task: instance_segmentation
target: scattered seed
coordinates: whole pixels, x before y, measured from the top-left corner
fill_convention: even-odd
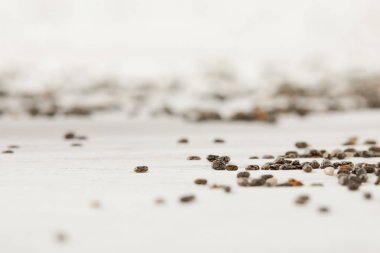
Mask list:
[[[257,156],[253,156],[249,157],[249,159],[259,159],[259,157]]]
[[[303,205],[307,203],[309,201],[310,197],[307,195],[301,195],[297,197],[295,201],[295,203],[299,205]]]
[[[193,181],[195,182],[194,183],[198,185],[206,185],[207,183],[207,179],[197,179]]]
[[[214,141],[214,143],[223,143],[226,141],[223,139],[219,138],[215,138]]]
[[[193,195],[186,195],[181,197],[180,198],[180,202],[184,203],[188,203],[193,201],[195,200],[195,196]]]
[[[1,153],[6,154],[12,154],[15,152],[11,150],[6,150]]]
[[[296,142],[295,145],[297,148],[303,149],[309,147],[309,145],[305,142]]]
[[[263,155],[262,159],[274,159],[274,156],[272,155]]]
[[[364,198],[367,199],[372,199],[372,194],[368,192],[365,192],[364,194]]]
[[[321,183],[311,183],[311,186],[316,187],[322,187],[325,186]]]
[[[249,178],[250,177],[250,173],[246,171],[242,172],[237,173],[237,178]]]
[[[313,169],[316,169],[320,168],[320,165],[318,161],[314,160],[309,164],[311,165]]]
[[[356,137],[351,137],[344,143],[342,144],[345,145],[356,145],[358,140],[358,138]]]
[[[288,181],[288,183],[292,184],[291,185],[296,187],[303,186],[303,183],[302,182],[292,178],[291,177]]]
[[[360,185],[360,183],[353,181],[348,181],[348,184],[347,185],[349,190],[354,191],[358,190],[358,189]]]
[[[139,166],[135,167],[134,171],[137,173],[146,173],[148,171],[148,167],[146,166]]]
[[[239,179],[238,177],[237,184],[240,186],[245,187],[249,186],[249,182],[247,178],[244,178],[240,177]]]
[[[267,179],[266,178],[265,185],[270,186],[276,186],[278,182],[278,180],[276,178],[272,177]]]
[[[257,165],[249,165],[244,169],[247,170],[258,170],[261,168]]]
[[[11,149],[17,149],[20,147],[17,145],[9,145],[8,148]]]
[[[232,189],[231,188],[230,186],[224,186],[223,189],[226,193],[230,193]]]
[[[94,200],[90,202],[90,207],[94,209],[99,209],[101,207],[101,203],[97,200]]]
[[[367,140],[363,143],[366,145],[376,145],[377,143],[377,141],[375,140]]]
[[[187,144],[188,143],[188,139],[186,138],[182,138],[178,140],[178,143],[181,144]]]
[[[74,147],[80,147],[83,145],[80,143],[72,143],[71,146]]]
[[[85,136],[81,135],[83,136],[76,136],[75,139],[80,140],[87,140],[88,138],[89,137]]]
[[[349,175],[343,174],[339,174],[338,177],[338,183],[344,186],[347,185],[349,181],[348,176]]]
[[[231,160],[229,156],[222,156],[217,159],[220,160],[226,164],[230,162],[230,160]]]
[[[202,159],[198,156],[191,156],[187,157],[187,160],[200,160]]]
[[[207,158],[208,161],[211,162],[212,162],[219,158],[219,156],[215,155],[208,155]]]
[[[318,211],[321,213],[326,213],[330,212],[329,208],[324,206],[320,207],[319,207]]]
[[[60,243],[65,243],[67,240],[68,239],[66,234],[63,232],[58,232],[55,236],[55,240]]]
[[[333,176],[334,174],[334,168],[332,167],[328,167],[324,168],[324,173],[329,176]]]
[[[311,165],[307,164],[304,166],[302,167],[304,168],[302,168],[304,172],[308,173],[312,172],[313,168]]]
[[[230,171],[234,171],[238,170],[238,166],[230,164],[225,166],[226,170]]]
[[[73,132],[68,132],[64,135],[64,139],[71,140],[69,139],[74,139],[75,137],[75,133]]]
[[[161,205],[165,204],[165,200],[162,198],[156,198],[155,200],[155,204],[160,205]]]
[[[221,160],[218,159],[212,162],[212,168],[215,170],[225,170],[226,168],[226,164]]]

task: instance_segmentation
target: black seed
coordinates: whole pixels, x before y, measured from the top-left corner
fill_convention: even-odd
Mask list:
[[[263,155],[262,159],[274,159],[274,156],[272,155]]]
[[[309,147],[309,145],[305,142],[296,142],[295,145],[297,148],[303,149]]]
[[[259,157],[257,156],[253,156],[249,157],[249,159],[259,159]]]
[[[148,171],[148,167],[146,166],[139,166],[135,167],[134,171],[137,173],[144,173]]]
[[[15,152],[11,150],[6,150],[1,153],[6,154],[12,154]]]
[[[249,165],[244,169],[247,170],[258,170],[261,168],[257,165]]]
[[[207,180],[205,179],[198,179],[194,180],[194,183],[198,185],[206,185],[207,184]]]
[[[180,202],[184,203],[188,203],[193,201],[195,200],[195,196],[193,195],[186,195],[181,197],[180,198]]]
[[[249,178],[250,177],[250,173],[246,171],[242,172],[237,173],[237,178]]]
[[[208,155],[207,158],[208,161],[211,162],[212,162],[219,158],[219,156],[215,155]]]
[[[318,161],[314,160],[309,164],[314,168],[312,169],[316,169],[320,168],[320,165]]]

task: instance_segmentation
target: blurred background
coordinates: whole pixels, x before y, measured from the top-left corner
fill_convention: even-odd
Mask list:
[[[378,78],[380,58],[380,2],[375,0],[234,0],[64,0],[0,0],[0,114],[20,117],[25,113],[31,116],[88,115],[98,112],[121,111],[126,115],[148,117],[160,115],[178,116],[193,120],[225,119],[274,121],[275,115],[291,111],[303,116],[310,111],[325,111],[380,107],[380,88]],[[316,99],[310,109],[310,98]]]

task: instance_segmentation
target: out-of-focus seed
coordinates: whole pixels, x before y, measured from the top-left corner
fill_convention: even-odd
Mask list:
[[[156,198],[154,202],[156,203],[154,204],[161,205],[165,204],[165,199],[161,198]]]
[[[223,143],[226,141],[223,139],[219,138],[215,138],[214,141],[214,143]]]
[[[364,198],[367,199],[372,199],[372,194],[369,192],[365,192],[364,194]]]
[[[297,197],[295,201],[295,203],[299,205],[303,205],[307,203],[309,201],[310,197],[307,195],[301,195]]]
[[[309,147],[309,145],[305,142],[301,141],[303,142],[296,142],[295,145],[297,148],[303,149]]]
[[[320,213],[326,213],[330,212],[330,209],[328,207],[322,206],[323,207],[319,207],[318,210]]]
[[[246,171],[242,172],[237,173],[237,178],[249,178],[250,177],[250,173]]]
[[[272,155],[263,155],[262,159],[274,159],[274,156]]]
[[[249,183],[248,178],[238,178],[237,182],[239,186],[245,187],[249,186]]]
[[[304,172],[308,173],[312,172],[313,168],[311,165],[307,164],[305,165],[304,165],[302,169],[303,169]]]
[[[178,141],[179,144],[187,144],[189,142],[187,138],[180,138]]]
[[[90,203],[90,207],[94,209],[98,209],[101,208],[102,205],[101,204],[99,200],[92,200]]]
[[[271,178],[266,179],[265,184],[269,186],[276,186],[278,182],[278,181],[275,177],[271,177]]]
[[[328,167],[324,168],[324,173],[329,176],[333,176],[334,174],[334,168],[332,167]]]
[[[200,160],[202,159],[198,156],[189,156],[188,155],[187,160]]]
[[[64,135],[64,139],[71,140],[69,139],[74,139],[75,137],[75,133],[73,132],[68,132]]]

